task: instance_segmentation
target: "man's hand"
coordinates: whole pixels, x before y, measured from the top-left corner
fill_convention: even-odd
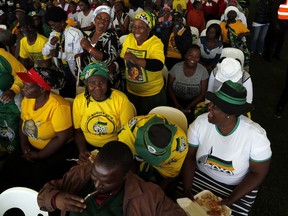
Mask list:
[[[85,203],[83,198],[78,196],[74,195],[64,192],[61,192],[56,196],[55,200],[55,204],[57,208],[57,209],[74,212],[82,212],[87,206]]]
[[[1,102],[6,103],[7,103],[12,100],[15,96],[15,92],[9,89],[9,90],[6,91],[1,95],[0,100]]]
[[[79,155],[79,159],[77,163],[81,165],[88,164],[90,164],[94,161],[91,161],[91,153],[88,151],[84,151],[86,152],[81,152]]]

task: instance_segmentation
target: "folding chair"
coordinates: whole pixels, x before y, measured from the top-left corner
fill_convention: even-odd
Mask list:
[[[168,121],[173,123],[182,128],[185,133],[187,132],[188,124],[187,118],[183,112],[175,108],[167,106],[159,106],[154,108],[148,113],[151,114],[159,114],[164,116]]]

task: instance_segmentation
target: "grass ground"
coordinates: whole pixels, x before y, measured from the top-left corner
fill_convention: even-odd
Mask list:
[[[286,39],[282,52],[281,61],[273,59],[271,62],[265,62],[261,56],[252,56],[250,67],[250,73],[252,78],[254,90],[254,97],[253,102],[255,106],[255,109],[252,114],[252,119],[263,127],[266,131],[267,135],[271,142],[271,146],[273,154],[270,170],[264,182],[261,186],[250,216],[288,216],[288,186],[286,185],[288,181],[288,171],[286,163],[288,160],[288,104],[286,105],[286,109],[281,120],[274,117],[275,108],[278,101],[284,85],[287,65],[288,61],[288,44]],[[252,5],[249,18],[253,16],[256,1],[250,1]]]

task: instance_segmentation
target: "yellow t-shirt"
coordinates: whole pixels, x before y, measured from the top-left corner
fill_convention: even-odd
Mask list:
[[[238,36],[241,33],[246,33],[251,31],[240,21],[238,20],[234,23],[230,23],[229,26],[233,29],[234,29],[235,32]],[[227,34],[228,32],[228,28],[226,28],[226,23],[227,22],[223,21],[220,23],[221,31],[222,42],[228,43],[229,41]]]
[[[84,96],[84,92],[76,96],[73,105],[73,121],[75,129],[81,128],[85,137],[86,141],[90,144],[96,147],[101,147],[108,142],[113,140],[117,140],[118,138],[117,134],[122,125],[126,124],[134,115],[134,109],[132,105],[125,94],[117,90],[113,89],[110,97],[103,101],[95,101],[92,96],[88,108],[87,106],[87,102]]]
[[[179,127],[177,127],[177,130],[173,138],[173,141],[171,147],[171,152],[169,158],[157,165],[153,167],[164,177],[175,177],[179,175],[180,171],[188,150],[187,140],[185,132]],[[132,152],[138,159],[142,156],[137,154],[135,146],[135,141],[137,137],[137,133],[138,129],[145,125],[150,119],[156,116],[160,118],[164,119],[164,117],[160,115],[156,114],[149,114],[151,115],[139,116],[133,118],[126,124],[118,135],[119,141],[121,141],[129,146]],[[161,134],[158,135],[161,136]]]
[[[34,111],[35,103],[35,99],[29,99],[25,97],[22,101],[21,106],[22,109],[21,118],[23,120],[22,129],[23,133],[27,136],[31,145],[38,149],[43,149],[56,134],[54,133],[63,131],[67,129],[72,126],[71,108],[68,101],[67,101],[59,95],[57,95],[51,92],[48,100],[43,107],[42,107]]]
[[[187,8],[186,0],[173,0],[172,7],[172,9],[178,12],[182,13],[182,10],[186,10]]]
[[[16,74],[16,72],[25,72],[26,70],[26,69],[13,55],[1,48],[0,49],[0,62],[6,71],[10,72],[14,79],[14,82],[11,88],[10,89],[14,91],[16,95],[17,94],[21,92],[20,91],[23,85],[22,81]]]
[[[47,41],[48,41],[48,39],[42,35],[41,35],[37,33],[37,38],[34,44],[33,45],[29,45],[27,39],[27,37],[23,37],[20,41],[20,48],[19,55],[20,57],[25,59],[30,58],[37,66],[41,66],[42,65],[41,62],[42,60],[46,60],[50,58],[50,56],[43,56],[42,51],[42,49]]]
[[[163,78],[162,71],[149,71],[136,65],[131,62],[126,62],[126,68],[125,75],[127,82],[127,88],[128,92],[138,96],[152,96],[158,94],[162,88],[164,84],[164,80]],[[131,32],[124,41],[120,56],[123,58],[126,52],[131,52],[139,58],[151,59],[155,59],[159,60],[164,63],[165,59],[164,52],[164,46],[162,42],[158,37],[154,36],[145,41],[142,45],[138,46],[134,36]]]

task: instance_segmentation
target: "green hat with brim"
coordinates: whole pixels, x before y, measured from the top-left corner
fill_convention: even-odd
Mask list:
[[[103,76],[107,81],[109,78],[109,72],[108,68],[106,64],[102,62],[98,62],[96,63],[92,63],[86,66],[83,70],[80,76],[80,78],[86,85],[87,83],[87,79],[92,76],[94,75],[98,75]]]
[[[224,82],[219,90],[214,93],[208,91],[206,94],[206,98],[214,104],[219,107],[219,109],[223,111],[225,113],[231,115],[239,115],[244,114],[253,110],[254,108],[252,104],[246,102],[247,91],[245,87],[241,84],[240,83],[232,82],[231,80],[227,80],[229,81]]]
[[[174,136],[177,130],[176,126],[172,124],[169,124],[165,118],[161,118],[156,116],[154,116],[144,125],[138,129],[136,136],[135,143],[135,148],[138,156],[142,158],[146,162],[151,165],[158,165],[168,159],[171,153],[171,148],[173,141]]]

